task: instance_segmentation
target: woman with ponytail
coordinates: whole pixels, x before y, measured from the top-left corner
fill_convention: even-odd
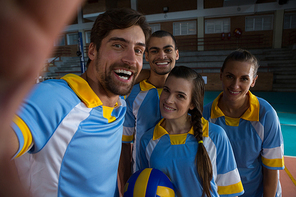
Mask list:
[[[141,139],[141,168],[155,168],[164,172],[171,180],[175,188],[177,197],[186,197],[237,196],[244,193],[231,146],[224,130],[219,126],[208,122],[202,116],[203,109],[204,89],[205,85],[201,76],[193,70],[187,67],[181,66],[177,66],[170,72],[160,97],[160,110],[163,118],[158,124],[143,135]]]
[[[276,111],[265,99],[258,97],[251,92],[250,88],[254,87],[258,77],[257,72],[259,67],[259,63],[256,57],[248,51],[243,49],[239,49],[230,53],[226,58],[222,66],[220,73],[220,78],[223,90],[215,99],[204,107],[203,115],[205,119],[222,127],[225,131],[233,148],[235,157],[245,192],[242,197],[282,197],[282,192],[279,177],[279,170],[284,170],[284,148],[280,122]]]

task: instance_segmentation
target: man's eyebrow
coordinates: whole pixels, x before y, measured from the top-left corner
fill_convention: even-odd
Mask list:
[[[164,48],[171,48],[169,47],[174,48],[174,46],[172,45],[167,45],[162,48],[166,49]]]
[[[125,39],[120,37],[111,37],[108,41],[108,42],[115,41],[120,41],[128,43],[130,42]]]
[[[174,48],[174,46],[172,45],[167,45],[163,47],[163,49],[170,48]],[[149,50],[153,50],[153,49],[157,50],[161,49],[158,47],[153,47],[149,48]]]
[[[135,44],[143,47],[146,47],[146,44],[141,42],[138,42]]]
[[[157,47],[151,47],[147,50],[159,50],[159,48]]]
[[[112,37],[107,41],[110,42],[115,41],[119,41],[127,43],[131,43],[129,41],[123,38],[119,37]],[[145,43],[139,42],[137,42],[136,45],[139,45],[145,47],[146,46]]]

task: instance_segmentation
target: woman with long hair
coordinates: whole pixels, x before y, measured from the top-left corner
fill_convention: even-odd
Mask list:
[[[171,179],[176,191],[176,196],[180,197],[203,196],[235,196],[240,195],[244,192],[236,164],[231,146],[224,130],[219,126],[208,122],[202,116],[205,84],[201,76],[193,70],[187,67],[181,66],[177,66],[170,72],[160,97],[160,110],[163,118],[158,124],[143,135],[141,139],[141,168],[155,168],[161,170]]]

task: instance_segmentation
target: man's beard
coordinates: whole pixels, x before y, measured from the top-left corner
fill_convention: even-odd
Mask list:
[[[118,95],[122,95],[122,96],[126,95],[130,93],[135,83],[135,78],[134,76],[137,76],[138,72],[139,71],[134,71],[133,76],[130,76],[133,77],[132,81],[133,82],[128,85],[122,82],[118,81],[115,82],[112,78],[111,75],[113,68],[119,66],[116,64],[112,64],[109,68],[109,69],[106,76],[104,78],[104,84],[105,88],[114,94]],[[121,66],[119,67],[122,68],[124,67],[130,69],[130,66],[126,65]],[[133,70],[132,68],[131,70]]]

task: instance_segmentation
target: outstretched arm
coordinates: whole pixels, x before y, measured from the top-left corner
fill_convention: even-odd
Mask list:
[[[33,86],[36,78],[40,72],[46,60],[51,54],[54,46],[53,43],[57,39],[59,34],[76,13],[83,0],[21,0],[0,0],[0,25],[2,30],[0,32],[0,58],[1,62],[0,67],[0,123],[1,127],[0,132],[0,196],[25,196],[18,180],[16,169],[11,161],[13,155],[18,147],[18,142],[15,135],[10,128],[11,122],[21,102]]]

